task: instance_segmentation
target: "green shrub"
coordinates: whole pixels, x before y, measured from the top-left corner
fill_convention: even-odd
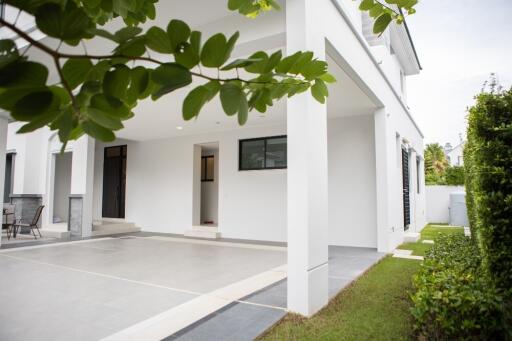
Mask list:
[[[464,185],[464,168],[461,166],[451,166],[446,169],[445,174],[445,181],[446,185],[450,185],[455,186]]]
[[[504,294],[512,296],[512,89],[504,92],[492,86],[490,92],[482,93],[476,97],[476,104],[469,110],[468,123],[468,146],[465,151],[466,175],[466,186],[468,194],[468,206],[472,231],[475,235],[482,255],[485,267],[489,272],[498,289],[503,290]]]
[[[414,278],[414,285],[417,291],[412,297],[414,304],[412,311],[415,321],[415,328],[419,335],[429,340],[478,339],[506,339],[508,333],[504,319],[504,308],[501,296],[489,280],[482,269],[478,247],[470,239],[460,235],[447,235],[437,239],[435,244],[426,254],[425,260],[420,271]]]

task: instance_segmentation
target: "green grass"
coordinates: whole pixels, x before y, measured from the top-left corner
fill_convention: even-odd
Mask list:
[[[441,234],[463,234],[464,232],[464,228],[460,227],[456,227],[444,225],[435,225],[431,224],[433,225],[428,225],[422,230],[421,235],[421,239],[424,240],[433,240]]]
[[[424,256],[426,251],[430,249],[431,248],[433,244],[427,244],[419,242],[415,243],[410,242],[412,243],[405,243],[399,246],[398,245],[398,249],[408,250],[412,250],[413,251],[412,255],[419,256]]]
[[[456,227],[445,225],[439,225],[428,225],[423,229],[421,233],[421,237],[419,241],[415,243],[405,243],[397,247],[399,249],[411,250],[413,251],[412,255],[420,256],[424,256],[426,251],[432,247],[432,244],[426,244],[421,242],[424,240],[435,240],[439,235],[460,234],[464,234],[464,229],[461,227]]]
[[[394,258],[387,256],[351,285],[335,297],[328,306],[309,320],[295,315],[289,314],[277,325],[261,338],[261,340],[407,340],[412,338],[412,318],[410,312],[411,302],[408,295],[412,289],[411,276],[420,268],[420,262],[413,260]]]

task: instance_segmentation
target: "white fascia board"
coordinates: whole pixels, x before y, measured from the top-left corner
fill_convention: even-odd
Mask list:
[[[400,25],[395,24],[391,24],[389,29],[391,36],[391,44],[402,67],[405,75],[415,75],[420,73],[421,69],[419,64],[413,47],[411,41],[404,24]]]

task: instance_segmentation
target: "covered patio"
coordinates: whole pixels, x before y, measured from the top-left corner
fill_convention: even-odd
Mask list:
[[[238,340],[254,338],[286,314],[286,247],[282,245],[246,243],[232,240],[211,241],[180,238],[171,235],[139,234],[127,237],[96,239],[29,247],[0,251],[0,273],[5,289],[0,292],[1,311],[0,316],[0,339],[13,340],[86,340],[106,338],[112,340],[159,340],[164,338],[225,339],[230,335]],[[384,255],[371,249],[331,247],[329,251],[329,292],[330,298]]]

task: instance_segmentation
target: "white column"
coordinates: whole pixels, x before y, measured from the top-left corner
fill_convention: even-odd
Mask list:
[[[391,193],[390,188],[390,178],[394,164],[393,156],[394,156],[393,148],[395,148],[394,141],[388,131],[388,118],[385,109],[383,108],[376,111],[374,116],[375,122],[375,140],[376,174],[376,195],[377,217],[377,244],[379,252],[388,252],[390,245],[389,236],[392,231],[390,212]]]
[[[288,99],[287,108],[288,163],[287,177],[288,213],[288,310],[309,317],[328,303],[328,180],[327,155],[327,113],[326,106],[318,103],[308,92]],[[325,40],[321,30],[321,18],[315,18],[315,0],[288,0],[286,6],[287,38],[287,53],[292,54],[298,50],[314,51],[316,58],[325,59]]]
[[[4,192],[5,174],[6,157],[7,135],[8,123],[6,118],[0,117],[0,202],[3,210],[3,196]],[[1,232],[0,234],[0,246],[1,244]],[[0,218],[3,220],[3,216]]]
[[[93,192],[94,170],[95,144],[95,140],[87,136],[83,136],[73,144],[71,181],[71,195],[78,195],[82,196],[82,237],[87,237],[91,236],[93,219]]]

